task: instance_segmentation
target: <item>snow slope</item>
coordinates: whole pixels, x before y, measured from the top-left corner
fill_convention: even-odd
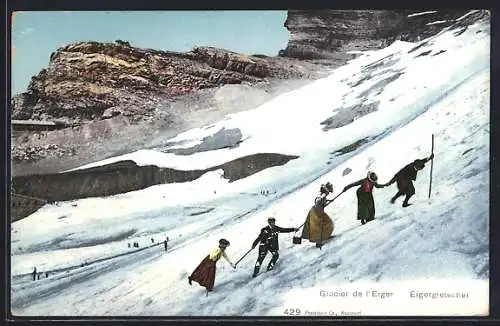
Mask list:
[[[283,166],[271,168],[231,183],[222,177],[222,171],[209,172],[193,182],[159,185],[138,191],[102,198],[90,198],[46,206],[28,217],[12,224],[12,312],[16,315],[107,315],[182,316],[201,315],[283,315],[291,310],[302,315],[486,314],[488,309],[489,219],[489,22],[482,21],[470,26],[463,32],[448,30],[418,43],[397,42],[384,49],[367,53],[332,72],[330,76],[278,97],[253,110],[233,114],[213,125],[188,131],[170,140],[176,148],[193,146],[224,128],[241,130],[243,142],[237,147],[201,152],[184,156],[152,150],[143,150],[92,164],[88,167],[130,158],[141,165],[151,164],[184,170],[206,168],[246,155],[269,152],[301,156]],[[187,277],[222,236],[232,243],[226,252],[234,262],[245,254],[270,215],[277,217],[277,224],[284,227],[298,226],[303,223],[321,183],[332,181],[335,196],[347,184],[365,176],[368,170],[376,171],[381,182],[387,182],[404,164],[429,155],[431,133],[435,135],[432,196],[427,198],[430,163],[417,177],[412,207],[401,208],[401,200],[392,206],[388,200],[396,191],[395,186],[374,190],[377,219],[361,227],[357,221],[355,188],[342,195],[325,210],[335,222],[334,238],[320,251],[308,242],[293,246],[290,233],[280,235],[280,257],[276,270],[251,278],[257,252],[253,250],[234,270],[223,260],[218,263],[215,291],[206,297],[203,287],[187,285]],[[418,292],[441,291],[467,293],[467,298],[418,298]],[[30,273],[35,265],[38,271],[51,271],[49,276],[33,283]],[[338,151],[361,139],[365,143],[342,156]],[[168,253],[160,246],[145,247],[163,241],[167,235],[170,239]],[[324,296],[320,293],[349,292],[349,297]],[[335,121],[346,119],[341,126],[328,128],[326,121]],[[373,296],[373,289],[389,293],[384,298]],[[139,242],[142,250],[126,246],[133,241]],[[352,297],[352,290],[359,290],[363,297]],[[348,167],[353,171],[343,177],[342,172]],[[104,261],[94,260],[124,254]],[[378,109],[367,113],[367,106]]]

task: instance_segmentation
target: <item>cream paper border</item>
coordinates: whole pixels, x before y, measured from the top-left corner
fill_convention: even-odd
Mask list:
[[[278,316],[323,317],[370,316],[489,316],[489,280],[455,280],[445,279],[443,280],[419,280],[376,283],[363,282],[349,283],[336,286],[328,285],[321,287],[291,289],[282,296],[282,307],[271,310],[270,315]]]

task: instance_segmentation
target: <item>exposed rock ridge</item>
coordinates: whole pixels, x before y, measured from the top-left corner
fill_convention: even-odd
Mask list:
[[[29,119],[40,120],[63,119],[67,122],[75,123],[113,117],[122,114],[134,121],[152,118],[157,108],[165,105],[168,100],[197,90],[229,84],[237,84],[246,83],[253,84],[265,81],[265,78],[301,78],[306,76],[305,70],[298,65],[293,66],[255,56],[249,56],[210,47],[199,47],[185,53],[136,48],[123,43],[78,42],[60,48],[51,54],[49,66],[33,77],[26,92],[14,97],[12,101],[12,119]]]
[[[396,40],[413,42],[434,35],[444,28],[453,24],[456,19],[466,14],[470,10],[458,10],[324,10],[320,11],[290,10],[284,25],[289,30],[291,35],[287,47],[279,53],[283,56],[304,59],[328,59],[337,61],[340,65],[347,60],[354,58],[358,54],[349,52],[384,48]]]

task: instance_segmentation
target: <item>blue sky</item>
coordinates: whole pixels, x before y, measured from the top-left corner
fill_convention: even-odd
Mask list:
[[[289,35],[284,25],[287,11],[117,11],[113,12],[105,11],[56,11],[52,12],[17,12],[12,29],[12,45],[16,49],[12,64],[12,93],[16,94],[25,91],[32,76],[48,65],[50,54],[58,48],[73,42],[89,40],[114,42],[117,38],[128,41],[134,46],[164,50],[187,51],[196,46],[202,45],[219,47],[246,54],[256,54],[277,55],[279,50],[285,48]]]

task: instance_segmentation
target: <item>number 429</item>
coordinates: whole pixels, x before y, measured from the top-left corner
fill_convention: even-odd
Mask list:
[[[294,308],[290,309],[286,308],[288,309],[285,309],[284,314],[288,315],[297,316],[301,314],[301,310],[300,308],[292,309]]]

